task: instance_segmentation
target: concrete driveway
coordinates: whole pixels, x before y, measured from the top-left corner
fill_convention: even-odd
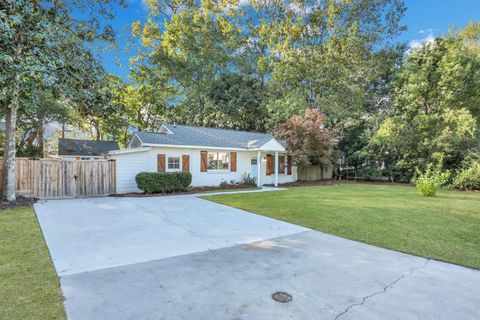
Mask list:
[[[190,195],[182,196],[139,198],[105,198],[52,201],[34,204],[36,212],[62,286],[68,319],[222,319],[436,319],[480,319],[480,271],[387,250],[348,240],[210,202]],[[281,303],[272,300],[271,295],[278,291],[288,292],[293,298],[291,302]]]

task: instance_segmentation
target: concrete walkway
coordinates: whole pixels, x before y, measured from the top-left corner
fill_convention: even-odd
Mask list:
[[[280,191],[287,190],[287,188],[275,187],[262,186],[260,189],[246,190],[225,191],[219,192],[214,192],[216,191],[201,193],[193,194],[193,196],[207,196],[218,195],[233,194],[250,193],[265,192],[276,191]]]
[[[392,251],[340,238],[214,203],[189,195],[183,196],[140,198],[105,198],[51,201],[35,204],[35,209],[62,285],[68,319],[270,319],[480,319],[480,271],[474,270]],[[285,291],[293,296],[293,301],[284,304],[273,301],[270,296],[277,291]]]

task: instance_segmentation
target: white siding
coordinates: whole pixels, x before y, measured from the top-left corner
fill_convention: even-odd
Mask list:
[[[201,149],[203,150],[215,152],[237,152],[237,171],[235,172],[228,171],[216,172],[200,172],[200,149],[166,148],[152,147],[152,149],[149,153],[150,165],[148,171],[155,172],[157,171],[156,162],[157,154],[166,154],[166,163],[169,156],[176,157],[180,157],[183,155],[190,155],[190,171],[192,175],[192,186],[218,186],[223,181],[230,183],[231,180],[240,181],[241,177],[244,172],[250,173],[250,157],[256,153],[248,152],[243,152],[227,150],[223,151],[215,150]]]
[[[285,148],[275,139],[273,139],[261,146],[261,150],[267,150],[270,152],[278,151],[280,152],[285,150]]]
[[[139,152],[113,155],[112,154],[111,158],[116,160],[116,187],[117,193],[138,192],[142,191],[137,188],[135,180],[135,176],[140,172],[145,171],[149,171],[148,160],[148,151]]]

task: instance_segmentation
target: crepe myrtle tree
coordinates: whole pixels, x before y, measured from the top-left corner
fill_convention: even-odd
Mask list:
[[[292,156],[293,162],[297,165],[303,165],[307,164],[318,165],[323,165],[332,162],[334,155],[334,150],[335,140],[331,133],[324,127],[325,118],[322,113],[315,109],[306,108],[303,116],[295,115],[286,120],[286,122],[279,124],[275,131],[278,138],[285,141],[287,153]]]
[[[90,83],[91,77],[96,78],[96,73],[90,70],[100,70],[86,47],[86,43],[96,43],[103,41],[113,43],[114,35],[112,27],[103,22],[111,17],[110,10],[115,2],[125,5],[124,0],[80,0],[76,1],[54,0],[8,0],[0,2],[0,102],[5,116],[4,171],[4,196],[9,201],[15,201],[15,165],[17,112],[20,106],[36,108],[35,103],[25,103],[40,87],[51,92],[58,99],[79,100],[78,91],[85,97],[89,97],[78,87]]]

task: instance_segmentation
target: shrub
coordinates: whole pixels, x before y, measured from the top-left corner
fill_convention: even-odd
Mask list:
[[[247,173],[244,173],[241,178],[240,183],[240,184],[245,185],[251,185],[255,186],[256,184],[256,178],[249,175],[251,174]]]
[[[192,179],[191,173],[187,172],[142,172],[137,174],[135,179],[137,184],[138,188],[148,194],[159,193],[168,193],[172,192],[185,191],[191,183]]]
[[[439,188],[446,184],[450,176],[450,171],[442,172],[442,167],[440,162],[437,166],[428,165],[427,170],[419,175],[414,181],[417,188],[423,196],[435,196]]]
[[[474,155],[465,160],[462,164],[462,169],[459,170],[453,182],[453,187],[464,190],[480,190],[480,154],[474,154]]]

